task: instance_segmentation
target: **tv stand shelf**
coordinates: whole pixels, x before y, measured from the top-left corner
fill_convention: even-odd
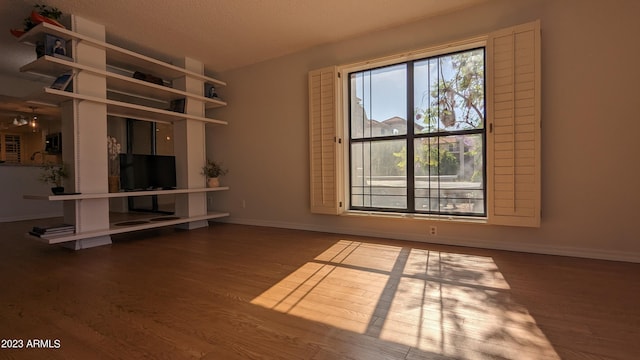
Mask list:
[[[73,200],[94,199],[111,198],[116,198],[138,196],[163,195],[208,192],[229,190],[229,187],[217,187],[213,188],[195,188],[185,189],[155,190],[133,191],[128,191],[112,193],[79,194],[67,195],[24,195],[23,199],[36,200],[58,201]]]
[[[110,228],[104,230],[87,232],[61,236],[47,239],[27,234],[28,237],[37,239],[48,244],[56,244],[85,239],[95,237],[125,233],[134,231],[145,230],[162,227],[182,224],[189,222],[208,220],[229,216],[229,213],[215,212],[208,212],[206,215],[186,218],[176,218],[172,216],[167,216],[168,220],[164,220],[157,216],[153,218],[136,220],[134,225],[118,225],[127,221],[121,221],[110,224]]]

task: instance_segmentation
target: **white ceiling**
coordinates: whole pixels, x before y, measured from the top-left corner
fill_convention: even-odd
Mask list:
[[[0,32],[0,75],[17,76],[34,80],[29,74],[19,74],[18,68],[36,58],[34,47],[18,43],[9,32],[9,28],[22,28],[22,20],[30,13],[34,3],[43,3],[58,8],[65,14],[73,14],[105,25],[108,42],[169,62],[177,61],[178,57],[186,56],[203,61],[208,74],[212,75],[320,45],[417,20],[459,10],[489,0],[193,0],[171,1],[149,0],[0,0],[0,21],[6,29]],[[0,95],[11,95],[1,89]]]
[[[202,60],[210,71],[219,72],[244,66],[298,51],[321,44],[335,41],[468,7],[487,0],[193,0],[189,1],[129,0],[46,0],[47,5],[57,7],[66,14],[74,14],[105,25],[109,42],[170,60],[178,54]],[[12,63],[18,60],[16,56],[4,56],[8,52],[34,56],[34,50],[17,44],[8,32],[8,28],[21,28],[23,18],[29,14],[34,0],[0,0],[0,22],[7,28],[0,40],[3,58],[0,68],[6,69],[9,64],[15,69],[23,63]]]

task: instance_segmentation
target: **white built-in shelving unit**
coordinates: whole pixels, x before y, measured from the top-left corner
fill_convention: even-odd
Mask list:
[[[206,226],[208,220],[228,216],[226,212],[211,212],[207,210],[207,193],[229,190],[228,187],[206,188],[199,170],[206,160],[204,137],[204,125],[227,125],[226,121],[206,117],[205,110],[228,105],[220,99],[203,96],[204,84],[221,87],[227,84],[206,75],[202,63],[185,57],[181,67],[107,43],[104,26],[72,15],[70,30],[42,22],[17,40],[31,45],[43,40],[47,33],[71,42],[72,60],[46,55],[21,67],[20,71],[40,74],[54,78],[67,71],[75,72],[73,92],[46,88],[31,101],[61,106],[63,116],[63,160],[72,167],[73,178],[72,195],[24,195],[26,199],[64,202],[65,222],[75,224],[75,234],[40,240],[51,244],[74,242],[73,248],[78,249],[111,243],[109,235],[177,224],[188,229]],[[156,122],[174,124],[174,134],[178,184],[178,189],[111,193],[107,191],[106,146],[106,115]],[[157,195],[176,195],[176,216],[151,218],[145,221],[109,223],[109,199],[123,197]],[[168,80],[172,86],[166,86],[140,80],[123,74],[139,71]],[[186,105],[184,113],[167,110],[172,100],[185,99]],[[158,103],[158,107],[142,105],[140,99]],[[101,138],[105,149],[95,145]],[[66,128],[71,135],[64,133]]]

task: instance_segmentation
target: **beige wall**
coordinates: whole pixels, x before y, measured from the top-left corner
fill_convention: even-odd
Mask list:
[[[640,46],[636,38],[640,33],[640,2],[633,0],[499,0],[467,10],[323,46],[226,73],[220,76],[230,85],[220,92],[230,105],[212,114],[230,122],[228,127],[207,127],[208,157],[223,161],[232,171],[224,180],[232,189],[228,192],[215,194],[215,208],[231,211],[229,222],[372,235],[422,241],[635,261],[640,261],[640,188],[639,110]],[[307,72],[312,69],[382,56],[482,34],[497,29],[540,18],[542,29],[543,214],[541,228],[534,229],[416,220],[314,215],[309,212]],[[438,236],[429,236],[426,230],[433,224],[438,225]]]

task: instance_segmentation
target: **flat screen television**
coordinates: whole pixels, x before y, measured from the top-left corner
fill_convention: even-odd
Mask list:
[[[120,168],[120,185],[123,190],[128,191],[163,189],[174,189],[176,186],[176,165],[174,156],[160,155],[128,154],[119,154]]]
[[[61,133],[56,133],[54,134],[50,134],[46,135],[45,142],[45,151],[49,154],[61,154],[62,150]]]

